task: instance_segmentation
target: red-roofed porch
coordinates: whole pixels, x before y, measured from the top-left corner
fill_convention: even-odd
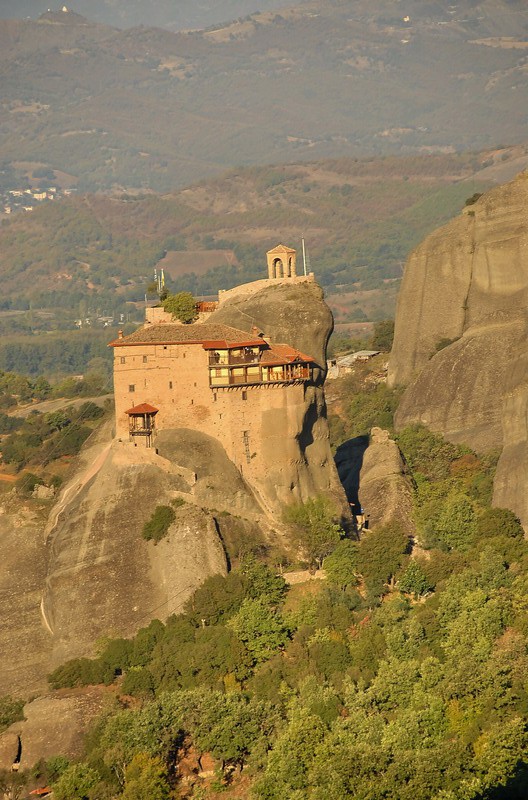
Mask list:
[[[124,412],[129,416],[129,434],[131,441],[134,441],[134,437],[145,437],[146,446],[150,447],[152,443],[152,438],[155,431],[155,418],[157,413],[159,413],[159,409],[147,403],[142,403]]]

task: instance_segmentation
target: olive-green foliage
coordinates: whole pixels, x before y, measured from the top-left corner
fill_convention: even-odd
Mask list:
[[[30,472],[24,472],[17,480],[15,485],[18,492],[23,495],[31,495],[37,485],[43,484],[42,477]]]
[[[89,800],[90,792],[99,781],[99,776],[97,772],[86,764],[81,763],[79,764],[74,764],[67,768],[53,785],[54,796],[59,800]]]
[[[356,586],[359,578],[358,555],[359,546],[357,542],[349,539],[342,539],[336,546],[332,553],[325,558],[323,564],[329,582],[343,589],[352,586]]]
[[[455,460],[469,451],[468,449],[448,442],[439,435],[433,433],[423,426],[414,425],[406,428],[399,432],[397,436],[397,442],[407,464],[413,473],[420,473],[430,480],[436,480],[449,477],[450,467]]]
[[[488,509],[478,517],[476,524],[476,532],[478,539],[484,539],[497,536],[504,536],[514,538],[522,538],[524,535],[524,531],[519,520],[513,512],[508,509],[499,508]]]
[[[394,333],[394,320],[383,320],[385,321],[376,322],[374,325],[372,337],[370,341],[370,345],[371,349],[378,350],[385,352],[390,352],[393,343]]]
[[[346,410],[347,422],[345,423],[347,439],[369,434],[372,427],[378,427],[389,430],[393,430],[393,416],[398,404],[401,393],[399,389],[391,389],[383,383],[371,387],[368,391],[360,391],[353,396]]]
[[[363,576],[371,598],[380,597],[387,590],[387,584],[392,581],[402,564],[410,548],[410,536],[401,526],[395,523],[391,523],[363,535],[358,548],[358,569]]]
[[[243,642],[255,663],[261,662],[268,659],[278,650],[284,647],[288,637],[288,631],[281,616],[269,603],[266,597],[250,598],[246,597],[237,613],[226,623],[237,635],[241,642]]]
[[[339,524],[335,521],[336,513],[329,500],[322,496],[309,499],[305,502],[287,507],[284,512],[284,520],[294,526],[298,544],[310,566],[321,566],[324,558],[331,553],[344,534]]]
[[[180,292],[173,295],[169,295],[162,303],[164,310],[172,315],[173,319],[178,320],[185,324],[193,322],[197,317],[196,304],[196,300],[190,292]]]
[[[142,531],[142,535],[145,540],[152,540],[156,543],[166,536],[171,525],[175,519],[175,513],[172,507],[164,505],[158,505],[150,518],[144,525]]]
[[[226,577],[209,578],[189,601],[184,614],[152,623],[132,638],[105,641],[98,659],[63,666],[61,677],[79,682],[92,676],[125,674],[120,690],[132,693],[141,701],[131,708],[108,709],[89,738],[85,765],[96,772],[92,799],[116,796],[123,790],[141,797],[165,791],[166,784],[178,791],[178,762],[191,745],[198,754],[210,752],[234,789],[260,800],[344,800],[362,797],[372,800],[500,800],[525,797],[528,791],[526,719],[528,654],[528,614],[526,610],[528,547],[513,516],[490,508],[486,493],[479,493],[480,477],[490,475],[492,461],[434,440],[428,465],[421,431],[412,439],[416,486],[414,497],[420,532],[430,523],[439,545],[409,559],[410,539],[406,529],[393,524],[364,534],[359,542],[341,539],[325,560],[329,581],[289,587],[271,570],[251,557]],[[242,785],[232,767],[244,767]]]
[[[411,560],[406,569],[398,580],[398,588],[403,592],[408,593],[412,593],[415,597],[419,597],[423,595],[432,588],[431,583],[423,569],[417,561]]]
[[[53,689],[103,683],[108,684],[112,683],[115,677],[115,670],[110,666],[104,664],[97,660],[92,660],[85,658],[80,658],[71,660],[55,669],[48,677],[48,681]]]
[[[77,454],[94,429],[94,424],[105,415],[105,411],[93,402],[86,402],[77,407],[71,406],[46,414],[33,411],[23,420],[17,430],[6,437],[2,444],[2,457],[4,462],[14,465],[18,471],[27,465],[45,466],[52,461],[63,456],[72,456]],[[20,486],[22,491],[26,491],[31,483],[29,477],[26,482],[21,481]]]
[[[11,698],[10,696],[2,696],[0,699],[0,733],[7,728],[14,722],[24,718],[23,713],[24,701]]]
[[[143,753],[137,753],[132,759],[125,771],[125,784],[122,796],[123,800],[167,800],[170,796],[170,787],[168,783],[167,766],[160,757],[151,757]]]

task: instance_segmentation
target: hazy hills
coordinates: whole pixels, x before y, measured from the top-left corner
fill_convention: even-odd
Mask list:
[[[47,13],[37,20],[0,20],[0,77],[2,81],[2,103],[0,109],[0,158],[27,168],[38,163],[77,177],[81,189],[107,189],[115,186],[152,188],[165,191],[217,173],[235,164],[272,163],[342,156],[480,149],[525,139],[528,101],[528,20],[525,3],[502,0],[462,1],[456,5],[410,0],[404,7],[390,0],[348,2],[320,0],[279,11],[265,11],[229,24],[202,31],[173,33],[157,28],[136,28],[123,31],[91,22],[73,13]],[[112,4],[116,14],[123,4]]]
[[[447,155],[363,160],[343,159],[269,167],[253,167],[228,171],[222,178],[205,181],[169,195],[118,196],[92,195],[76,196],[44,205],[30,214],[14,215],[0,227],[0,274],[3,290],[3,307],[61,307],[77,315],[80,302],[84,308],[113,307],[127,300],[140,301],[156,264],[165,266],[172,289],[186,289],[204,295],[265,274],[264,252],[281,240],[298,248],[304,234],[314,269],[341,321],[359,321],[391,315],[403,263],[408,253],[427,233],[459,212],[467,198],[505,173],[519,171],[528,161],[526,148],[521,148],[470,155]]]
[[[68,2],[66,6],[101,23],[122,28],[144,25],[167,27],[174,30],[205,27],[222,21],[229,20],[252,13],[281,7],[288,4],[285,0],[202,0],[198,2],[194,0],[119,0],[73,0],[72,4]],[[35,18],[46,12],[51,7],[56,10],[62,7],[63,3],[50,3],[50,0],[2,0],[0,7],[0,17],[9,18]]]

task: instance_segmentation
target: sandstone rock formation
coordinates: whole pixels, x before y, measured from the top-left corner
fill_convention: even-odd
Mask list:
[[[524,172],[510,183],[487,192],[474,204],[466,207],[462,215],[427,238],[412,254],[407,265],[398,303],[394,346],[389,365],[390,385],[409,384],[396,415],[398,428],[418,421],[456,442],[464,442],[478,450],[497,448],[502,450],[495,483],[494,504],[512,509],[528,525],[528,495],[525,476],[528,459],[528,427],[525,404],[528,363],[527,314],[528,292],[528,173]],[[436,353],[439,344],[446,345]]]
[[[4,614],[0,637],[4,657],[0,665],[2,691],[24,696],[44,689],[46,673],[67,659],[93,654],[96,640],[103,636],[128,636],[155,617],[163,619],[182,608],[187,598],[209,575],[227,572],[227,563],[221,534],[237,542],[246,535],[273,545],[280,539],[282,505],[320,493],[333,494],[346,519],[350,515],[330,450],[322,384],[326,344],[333,322],[318,285],[310,282],[285,285],[274,283],[247,289],[223,304],[213,317],[249,331],[255,324],[276,341],[285,341],[312,355],[320,366],[317,385],[306,387],[305,402],[283,414],[271,413],[266,421],[269,437],[263,445],[270,468],[250,483],[230,460],[217,439],[187,428],[160,431],[156,444],[158,452],[114,440],[111,423],[104,425],[89,441],[79,457],[75,472],[56,500],[45,524],[51,501],[33,504],[40,511],[26,515],[13,497],[13,508],[0,507],[1,554],[5,567],[0,577]],[[158,504],[169,504],[177,496],[187,501],[178,511],[167,537],[156,545],[143,540],[140,531]],[[225,511],[235,515],[230,525]]]
[[[61,509],[57,523],[50,533],[48,570],[43,602],[43,615],[52,640],[51,666],[55,666],[70,658],[93,653],[94,644],[100,636],[130,636],[156,616],[162,619],[181,610],[187,598],[209,575],[226,572],[225,554],[212,516],[195,505],[187,504],[176,510],[176,519],[165,538],[156,545],[141,538],[142,527],[158,505],[170,503],[182,486],[181,469],[171,470],[171,464],[148,450],[136,450],[114,441],[103,453],[105,458],[98,470]]]
[[[82,689],[66,690],[41,696],[24,706],[24,720],[14,723],[7,731],[0,735],[0,769],[9,770],[14,760],[13,755],[19,756],[20,770],[27,770],[34,766],[40,759],[47,759],[60,754],[72,759],[82,756],[84,736],[90,724],[102,711],[106,702],[111,705],[112,698],[103,687],[87,687]]]
[[[336,451],[336,463],[340,477],[351,501],[359,503],[369,517],[369,528],[399,521],[410,534],[415,530],[412,518],[412,495],[411,484],[397,444],[390,437],[388,431],[373,427],[369,441],[364,437],[357,437],[342,444]]]
[[[333,327],[333,318],[330,310],[324,302],[322,289],[313,281],[291,283],[264,283],[248,284],[230,298],[225,299],[218,310],[211,315],[210,321],[227,324],[249,332],[255,326],[274,342],[284,342],[313,357],[319,368],[316,372],[316,386],[306,387],[303,406],[297,409],[286,418],[282,418],[275,412],[269,414],[265,446],[270,469],[259,478],[261,498],[275,514],[280,514],[281,507],[289,502],[303,500],[320,493],[332,496],[347,519],[348,507],[334,464],[330,448],[324,396],[322,388],[326,367],[326,346]]]
[[[49,636],[42,625],[40,613],[40,606],[46,574],[47,559],[45,541],[42,531],[47,509],[33,503],[33,509],[25,508],[13,490],[2,497],[0,503],[0,558],[2,566],[0,573],[0,600],[2,611],[0,630],[0,677],[1,695],[10,694],[25,697],[30,693],[35,693],[46,689],[47,662],[50,645]]]

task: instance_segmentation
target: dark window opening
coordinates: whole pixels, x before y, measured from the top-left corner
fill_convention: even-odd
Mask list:
[[[135,391],[135,385],[129,385],[129,391],[130,393],[134,393]]]

